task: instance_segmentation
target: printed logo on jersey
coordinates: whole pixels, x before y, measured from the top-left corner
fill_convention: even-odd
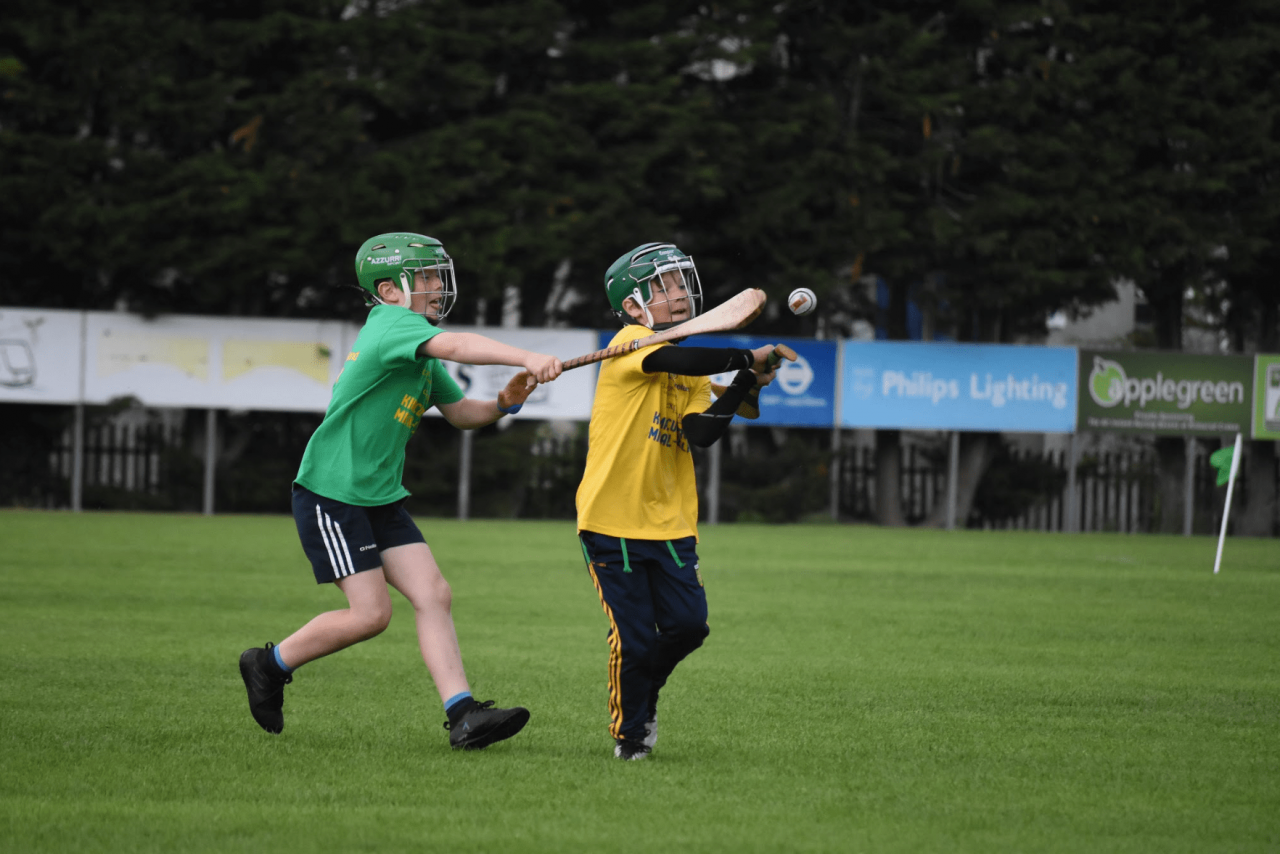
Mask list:
[[[419,399],[405,394],[393,418],[413,430],[415,429],[426,409],[422,404]]]
[[[393,417],[397,421],[409,428],[411,433],[415,431],[427,409],[431,393],[431,383],[429,378],[420,397],[415,397],[409,394],[404,395]]]
[[[679,420],[672,418],[665,418],[659,413],[655,411],[648,433],[648,438],[658,443],[663,447],[674,447],[685,452],[689,451]]]

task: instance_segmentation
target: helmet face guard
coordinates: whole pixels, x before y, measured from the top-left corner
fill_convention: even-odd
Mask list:
[[[359,285],[366,293],[366,305],[385,304],[378,294],[378,283],[388,279],[404,293],[410,304],[413,294],[429,294],[433,303],[438,297],[438,308],[429,305],[423,316],[435,325],[443,321],[455,304],[457,295],[456,279],[452,260],[438,240],[424,235],[409,233],[389,233],[375,236],[366,241],[357,252],[355,264]]]
[[[673,275],[679,275],[688,301],[688,319],[697,316],[701,311],[702,293],[700,282],[693,259],[682,252],[672,243],[648,243],[640,246],[617,259],[606,273],[605,286],[614,314],[628,324],[638,322],[625,311],[624,303],[629,297],[643,309],[650,328],[668,328],[674,322],[654,323],[650,308],[667,300],[661,296],[655,303],[653,281],[658,276],[669,285]]]

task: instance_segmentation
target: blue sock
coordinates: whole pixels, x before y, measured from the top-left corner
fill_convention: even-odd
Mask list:
[[[468,701],[472,701],[472,694],[468,690],[454,695],[447,699],[444,704],[446,714],[450,721],[454,721],[456,717],[460,717],[460,712],[468,706]]]
[[[293,672],[294,669],[286,665],[281,658],[278,646],[273,646],[272,651],[275,664],[286,674]]]

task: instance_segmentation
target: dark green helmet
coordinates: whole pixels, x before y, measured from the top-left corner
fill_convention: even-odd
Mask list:
[[[693,260],[672,243],[646,243],[621,256],[609,267],[605,277],[605,287],[611,306],[618,317],[628,323],[633,322],[622,305],[628,297],[643,307],[652,327],[653,323],[648,308],[653,298],[651,283],[654,276],[671,271],[680,271],[689,300],[689,318],[696,316],[700,311],[702,299],[701,286]]]
[[[434,317],[427,317],[434,322],[442,321],[454,305],[457,293],[453,262],[439,241],[429,236],[412,233],[386,233],[369,238],[358,250],[355,259],[355,267],[359,284],[368,294],[368,304],[377,304],[382,302],[377,293],[377,283],[389,279],[407,294],[414,293],[415,273],[435,270],[440,278],[442,290],[440,308]]]

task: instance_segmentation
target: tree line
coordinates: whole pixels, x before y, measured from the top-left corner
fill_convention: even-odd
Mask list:
[[[778,334],[847,333],[856,321],[875,320],[889,338],[906,338],[908,301],[928,307],[934,328],[958,340],[1011,341],[1040,333],[1052,312],[1081,313],[1112,298],[1117,279],[1134,281],[1153,312],[1151,346],[1180,350],[1188,322],[1211,326],[1232,351],[1280,347],[1280,289],[1272,279],[1280,217],[1277,195],[1280,3],[1058,0],[891,3],[814,0],[600,3],[583,0],[96,0],[13,0],[0,20],[0,304],[283,317],[351,317],[352,252],[370,233],[411,228],[440,238],[456,259],[463,294],[456,321],[496,323],[516,302],[523,325],[604,326],[603,271],[618,254],[645,240],[674,240],[696,258],[711,302],[751,284],[780,297],[795,286],[812,287],[823,301],[819,319],[767,314],[759,329]],[[996,448],[987,436],[965,437],[975,472]],[[885,284],[887,309],[868,300],[868,276]],[[895,436],[883,434],[884,466],[893,467]],[[1174,485],[1177,449],[1164,443]]]

